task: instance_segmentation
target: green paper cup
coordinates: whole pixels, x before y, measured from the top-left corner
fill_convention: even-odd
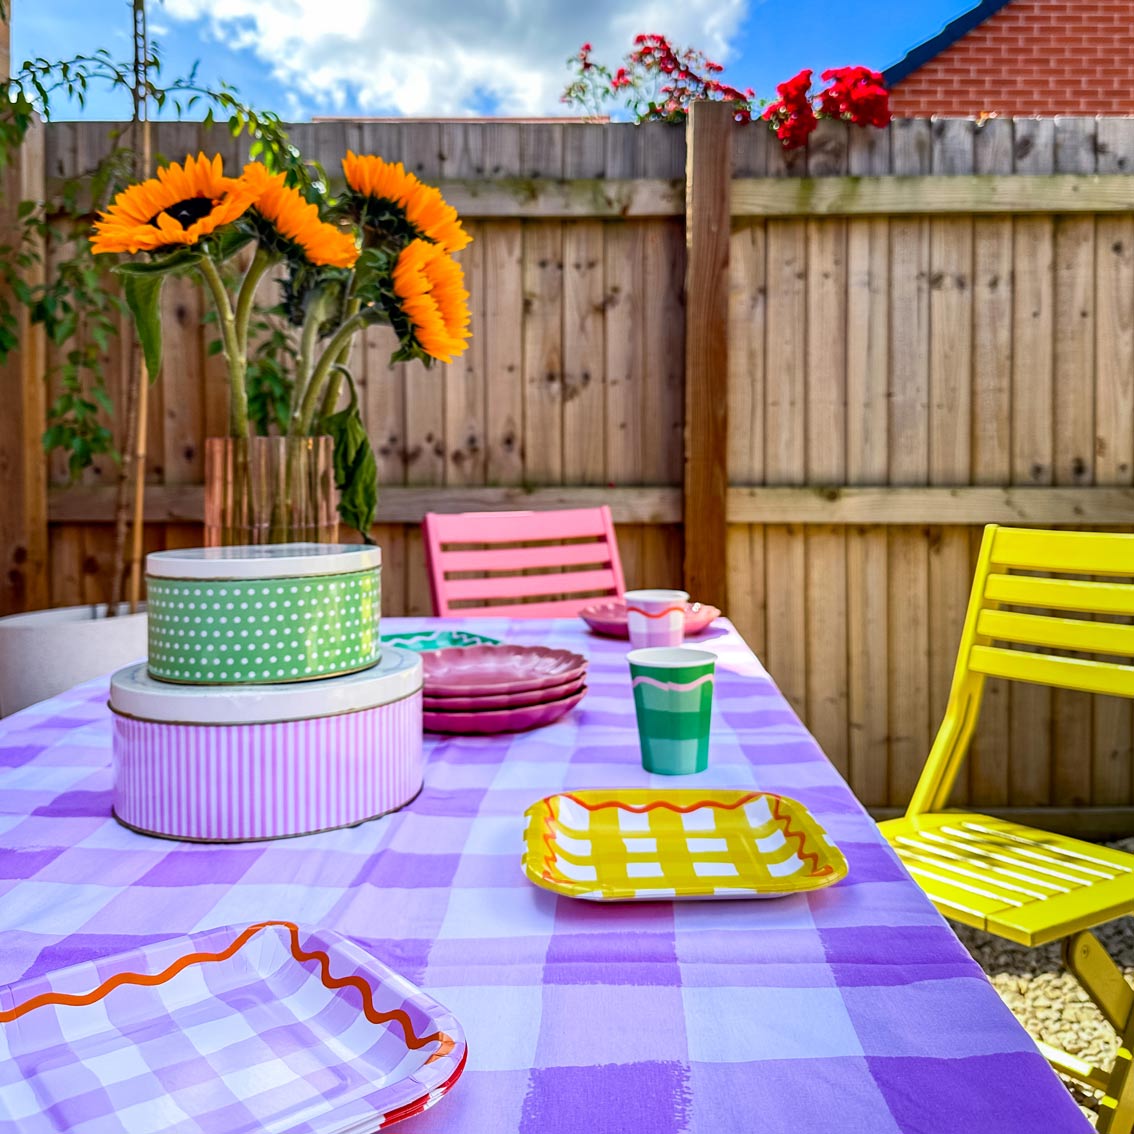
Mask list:
[[[638,725],[643,767],[649,772],[670,775],[693,774],[707,769],[713,686],[716,656],[709,652],[677,647],[634,649],[628,655]]]

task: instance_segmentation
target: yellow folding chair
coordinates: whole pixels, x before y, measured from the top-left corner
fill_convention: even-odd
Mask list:
[[[1063,938],[1064,962],[1119,1035],[1119,1052],[1111,1070],[1098,1069],[1065,1053],[1040,1045],[1053,1067],[1102,1093],[1097,1130],[1128,1134],[1134,1129],[1134,1075],[1130,1075],[1134,1045],[1134,991],[1089,929],[1134,911],[1134,855],[983,815],[946,809],[948,798],[972,738],[987,676],[1134,698],[1134,626],[1113,620],[1118,616],[1134,616],[1134,581],[1092,581],[1083,576],[1134,576],[1134,535],[1008,529],[990,525],[985,530],[945,716],[904,817],[880,823],[882,831],[910,872],[945,916],[1030,947]]]

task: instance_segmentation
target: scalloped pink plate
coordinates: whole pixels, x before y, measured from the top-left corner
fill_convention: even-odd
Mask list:
[[[523,731],[547,725],[557,720],[581,701],[587,691],[585,686],[571,696],[542,704],[492,711],[470,712],[425,710],[423,716],[424,730],[433,732],[457,734],[493,734]]]
[[[430,698],[512,694],[548,688],[583,677],[588,661],[582,656],[566,650],[537,646],[509,645],[479,645],[468,647],[453,647],[422,654],[424,677],[424,695]]]
[[[608,636],[626,639],[629,635],[625,601],[612,600],[587,606],[580,612],[580,616],[594,632]],[[685,632],[686,637],[697,635],[709,627],[712,621],[722,614],[717,607],[699,603],[686,603]]]
[[[480,712],[524,707],[549,703],[572,695],[581,689],[585,680],[584,674],[562,684],[545,688],[498,695],[486,695],[462,697],[442,697],[424,696],[423,701],[424,711],[435,710],[447,712],[458,711],[475,711]]]

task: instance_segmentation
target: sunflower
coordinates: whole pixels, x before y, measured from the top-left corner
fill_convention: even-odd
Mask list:
[[[285,255],[297,247],[311,264],[322,266],[352,268],[360,255],[353,236],[321,220],[317,206],[306,201],[297,189],[285,186],[285,173],[270,174],[262,164],[251,163],[245,166],[241,180],[250,194],[255,211],[270,227],[270,231],[260,231],[261,243],[273,245]]]
[[[118,194],[96,223],[91,245],[94,253],[160,251],[179,246],[191,246],[220,227],[237,219],[247,210],[251,199],[247,189],[236,179],[224,177],[220,155],[208,160],[202,152],[196,159],[187,155],[184,166],[174,163],[157,171],[157,176],[129,187]]]
[[[455,253],[468,245],[472,240],[459,223],[457,211],[446,203],[440,191],[423,183],[413,174],[406,172],[401,163],[389,163],[378,157],[369,155],[360,156],[348,151],[342,165],[347,184],[354,193],[364,200],[364,218],[391,212],[410,227],[412,234],[438,244],[446,252]]]
[[[468,328],[470,318],[467,302],[469,294],[464,288],[463,272],[459,264],[439,245],[418,238],[401,252],[393,271],[393,288],[414,337],[426,354],[447,363],[466,349],[470,334]]]

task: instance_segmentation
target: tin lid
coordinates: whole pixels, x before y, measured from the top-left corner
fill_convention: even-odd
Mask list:
[[[117,671],[111,679],[109,704],[113,712],[148,721],[170,723],[228,725],[295,721],[364,710],[397,701],[418,691],[423,685],[421,656],[415,652],[384,645],[379,665],[354,674],[308,681],[271,685],[210,686],[173,684],[150,677],[145,661]]]
[[[342,544],[290,543],[253,546],[236,546],[182,549],[150,553],[146,559],[146,576],[160,578],[214,580],[291,578],[343,574],[378,568],[381,564],[381,549],[375,546]]]

